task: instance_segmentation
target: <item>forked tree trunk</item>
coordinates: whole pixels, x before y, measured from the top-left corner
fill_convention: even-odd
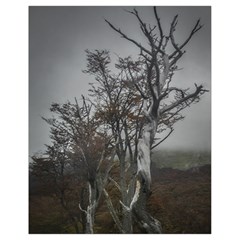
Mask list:
[[[80,210],[84,213],[84,221],[83,232],[87,234],[92,234],[94,233],[93,228],[94,224],[96,207],[97,207],[98,203],[98,198],[97,194],[98,190],[96,185],[96,181],[92,186],[88,181],[88,192],[89,196],[88,205],[86,210],[82,209],[82,208],[79,202],[79,206]]]
[[[156,133],[157,127],[157,118],[152,117],[148,117],[148,122],[143,129],[142,136],[139,140],[138,145],[138,155],[137,160],[138,168],[137,179],[136,190],[135,197],[136,195],[135,204],[133,201],[133,212],[136,218],[139,225],[143,229],[148,233],[161,233],[162,229],[160,222],[156,219],[155,219],[148,213],[146,208],[148,199],[150,195],[150,190],[151,178],[150,167],[151,163],[150,154],[151,146],[153,142]]]
[[[125,162],[126,160],[126,154],[122,154],[124,155],[120,157],[120,184],[122,199],[122,203],[127,206],[130,204],[131,200],[131,198],[129,198],[127,183],[126,178],[126,172],[125,174],[126,166]],[[132,214],[129,210],[128,212],[123,206],[122,215],[122,226],[124,233],[132,233]]]
[[[110,163],[105,172],[103,175],[99,174],[96,174],[95,178],[92,182],[88,181],[88,204],[86,208],[86,210],[82,208],[80,203],[79,202],[79,206],[80,210],[84,213],[84,233],[88,233],[90,234],[94,233],[93,226],[94,228],[95,215],[99,202],[100,199],[102,194],[105,190],[104,188],[107,182],[109,175],[109,173],[114,165],[113,160],[115,156],[115,152],[113,152],[110,159],[109,160]],[[97,172],[99,173],[99,170],[102,163],[102,160],[100,160],[99,165],[97,169]],[[83,199],[83,196],[81,196],[81,199]],[[103,158],[104,154],[102,154]]]
[[[150,108],[149,114],[146,114],[146,118],[148,121],[145,125],[142,132],[142,137],[139,139],[138,144],[137,167],[137,174],[135,180],[136,185],[135,187],[135,191],[134,195],[130,198],[132,202],[128,203],[121,203],[123,206],[125,211],[134,216],[135,219],[140,228],[145,232],[150,233],[162,233],[162,228],[160,222],[152,217],[148,212],[146,208],[148,199],[150,195],[151,176],[150,167],[151,164],[150,153],[152,143],[153,143],[157,128],[157,115],[153,115],[152,112],[153,108]]]

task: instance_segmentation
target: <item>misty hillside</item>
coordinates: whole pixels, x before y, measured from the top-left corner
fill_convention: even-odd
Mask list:
[[[207,164],[211,164],[211,153],[208,151],[202,151],[172,150],[163,150],[159,151],[153,152],[152,157],[153,162],[155,163],[157,167],[161,169],[164,168],[170,168],[182,170],[186,170],[192,168],[203,166]]]

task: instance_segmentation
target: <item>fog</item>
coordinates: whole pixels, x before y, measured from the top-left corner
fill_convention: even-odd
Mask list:
[[[123,9],[132,10],[132,7],[29,7],[29,14],[29,136],[29,155],[44,149],[44,144],[49,143],[49,129],[46,123],[42,120],[41,116],[50,117],[49,108],[52,102],[64,103],[68,100],[73,101],[75,97],[80,98],[81,94],[87,94],[90,82],[94,82],[93,78],[81,72],[86,68],[86,60],[85,49],[109,49],[114,60],[115,54],[122,56],[135,55],[140,52],[134,45],[122,38],[105,23],[104,17],[124,32],[139,42],[145,42],[136,19]],[[204,26],[192,39],[186,48],[187,52],[178,65],[184,69],[176,74],[173,81],[177,86],[188,87],[193,87],[194,83],[203,84],[206,89],[211,90],[211,7],[157,7],[164,31],[169,32],[170,23],[175,15],[180,15],[175,38],[180,42],[188,35],[196,21],[199,17]],[[175,125],[175,132],[160,146],[167,148],[209,150],[211,146],[211,92],[203,95],[202,100],[184,111],[185,119]],[[145,22],[154,24],[154,16],[152,7],[136,7]]]

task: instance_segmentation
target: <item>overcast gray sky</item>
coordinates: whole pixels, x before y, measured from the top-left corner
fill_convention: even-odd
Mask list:
[[[44,144],[49,142],[49,129],[46,123],[42,120],[40,116],[50,116],[49,109],[52,102],[64,103],[68,100],[73,101],[75,97],[79,97],[83,94],[87,94],[89,83],[94,81],[94,79],[82,73],[86,65],[85,49],[106,49],[121,56],[136,55],[139,51],[135,46],[120,37],[105,23],[104,17],[130,36],[140,41],[144,41],[136,20],[131,14],[127,13],[124,9],[132,10],[132,7],[29,7],[29,14],[29,108],[29,155],[44,149]],[[193,38],[186,48],[187,52],[179,64],[184,70],[180,71],[175,75],[174,82],[179,86],[187,87],[192,86],[196,83],[203,84],[205,88],[210,89],[211,85],[211,7],[157,7],[164,30],[168,32],[170,23],[174,16],[179,13],[179,21],[176,33],[176,38],[180,43],[188,34],[199,17],[204,26]],[[206,92],[199,104],[195,104],[184,112],[186,116],[185,120],[176,124],[174,133],[165,142],[161,147],[168,148],[187,148],[210,149],[211,141],[211,94]],[[152,7],[136,7],[145,22],[154,24],[154,16]]]

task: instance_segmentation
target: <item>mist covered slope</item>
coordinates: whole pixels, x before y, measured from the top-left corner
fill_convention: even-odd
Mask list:
[[[159,169],[166,168],[170,168],[182,170],[186,170],[192,168],[203,166],[209,164],[211,164],[211,155],[210,151],[185,150],[160,150],[152,153],[152,160],[156,165]]]

